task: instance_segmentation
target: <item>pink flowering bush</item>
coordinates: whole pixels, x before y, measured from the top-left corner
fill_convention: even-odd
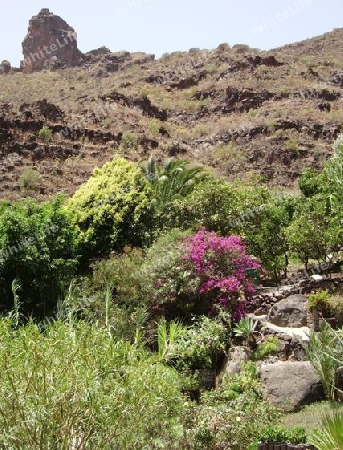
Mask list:
[[[171,311],[173,315],[197,315],[204,314],[215,315],[221,310],[229,312],[233,321],[238,321],[244,314],[245,308],[251,296],[254,292],[254,286],[249,276],[252,271],[258,272],[260,267],[247,252],[240,236],[219,237],[216,233],[202,229],[190,237],[180,233],[165,235],[150,248],[145,262],[142,269],[145,277],[145,296],[150,306],[158,308],[163,306],[165,311]]]
[[[199,280],[199,295],[203,302],[208,308],[211,313],[215,312],[218,308],[230,311],[234,321],[239,320],[244,314],[244,309],[249,298],[254,292],[254,287],[248,276],[248,272],[260,270],[260,265],[253,261],[252,257],[247,253],[244,244],[239,236],[220,237],[213,232],[209,232],[202,228],[197,234],[186,239],[185,243],[186,249],[186,254],[183,259],[187,263],[191,265],[193,273]]]

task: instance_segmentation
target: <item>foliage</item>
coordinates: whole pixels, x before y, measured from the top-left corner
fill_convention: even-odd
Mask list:
[[[235,336],[243,338],[244,342],[248,343],[250,337],[252,336],[255,329],[257,325],[257,321],[250,317],[245,317],[241,319],[240,320],[240,321],[236,323],[233,329],[233,334],[234,332]]]
[[[0,398],[2,420],[0,424],[0,440],[4,448],[23,450],[57,448],[61,449],[84,448],[114,449],[177,448],[182,436],[182,417],[184,409],[184,401],[180,391],[180,380],[176,371],[159,363],[141,347],[112,339],[107,330],[84,323],[68,323],[56,322],[47,328],[43,335],[33,323],[14,331],[10,320],[0,319],[0,365],[1,375]]]
[[[38,135],[40,139],[46,142],[48,142],[52,140],[52,132],[48,126],[47,125],[43,125],[43,126],[39,131]]]
[[[288,243],[291,250],[295,252],[301,261],[304,262],[306,269],[310,258],[319,261],[325,261],[329,249],[336,248],[339,242],[340,234],[340,226],[338,217],[334,216],[330,216],[330,211],[326,197],[321,194],[301,200],[296,207],[294,218],[292,222],[285,231]]]
[[[327,306],[329,299],[329,294],[327,290],[320,290],[317,292],[308,294],[308,308],[310,309],[316,307],[317,307],[321,310]]]
[[[168,227],[178,227],[184,229],[190,228],[196,231],[203,227],[210,231],[214,231],[224,236],[232,234],[242,236],[249,247],[250,251],[257,257],[261,259],[263,266],[270,271],[272,277],[278,278],[280,273],[285,267],[285,253],[287,249],[284,231],[290,220],[290,212],[292,208],[292,200],[285,196],[276,196],[266,187],[258,187],[253,184],[243,184],[238,182],[231,184],[223,180],[215,180],[209,177],[203,183],[199,184],[189,196],[172,204],[166,219]]]
[[[249,270],[259,270],[259,265],[246,253],[246,249],[241,240],[238,236],[220,237],[203,229],[193,236],[185,237],[176,232],[162,237],[149,249],[146,259],[142,266],[141,273],[145,279],[145,283],[141,283],[143,290],[142,298],[146,297],[148,304],[153,308],[161,305],[172,306],[174,313],[186,315],[195,314],[215,314],[221,309],[229,312],[234,321],[238,321],[244,314],[245,305],[254,291],[254,287],[247,274]]]
[[[301,174],[298,180],[299,189],[305,197],[311,197],[320,193],[323,191],[323,175],[311,168],[306,168]]]
[[[31,167],[30,167],[26,169],[25,169],[19,178],[19,185],[21,190],[25,192],[33,192],[38,191],[41,185],[42,180],[40,174],[35,170]]]
[[[158,326],[157,334],[158,340],[158,352],[160,360],[167,359],[171,353],[172,355],[177,342],[184,333],[185,331],[179,321],[172,321],[168,324],[164,317],[159,321]]]
[[[309,343],[304,347],[308,358],[321,379],[326,395],[330,399],[335,399],[337,392],[337,388],[335,384],[335,376],[337,368],[341,366],[343,359],[343,338],[342,331],[333,330],[326,322],[319,333],[311,333],[309,337]]]
[[[197,411],[197,414],[192,417],[191,425],[192,425],[191,435],[193,442],[193,448],[200,450],[232,449],[233,450],[247,450],[259,437],[261,429],[267,422],[271,425],[277,422],[278,414],[277,410],[266,401],[265,401],[252,390],[248,390],[234,400],[217,404],[214,407],[210,392],[205,401]]]
[[[307,439],[307,435],[305,427],[299,426],[288,428],[280,425],[276,426],[272,426],[268,425],[262,429],[259,438],[260,441],[266,443],[287,443],[296,445],[297,444],[302,444],[306,443]]]
[[[91,259],[100,256],[104,257],[109,255],[111,251],[121,251],[126,245],[140,246],[149,238],[150,218],[149,208],[151,193],[149,186],[139,168],[122,158],[116,158],[105,164],[101,169],[96,168],[87,183],[76,192],[69,203],[69,209],[75,213],[75,222],[80,229],[80,237],[84,259]]]
[[[240,372],[233,374],[225,374],[219,387],[213,392],[208,393],[208,392],[203,393],[202,397],[205,402],[210,399],[216,403],[226,403],[236,399],[241,395],[249,392],[254,394],[258,399],[262,394],[257,366],[253,361],[241,362]]]
[[[164,355],[164,360],[181,372],[185,372],[200,369],[216,369],[219,361],[222,361],[228,347],[230,335],[226,325],[218,318],[213,319],[203,316],[195,320],[191,326],[183,327],[177,322],[171,322],[169,326],[169,334],[166,333],[166,328],[159,326],[159,342],[163,341],[159,347],[159,353]]]
[[[155,226],[159,229],[163,229],[165,225],[165,216],[171,202],[185,198],[193,191],[196,185],[203,181],[205,176],[202,166],[189,167],[187,161],[180,159],[171,158],[166,161],[162,167],[158,165],[152,154],[142,167],[146,178],[151,185],[153,192],[153,197],[151,205],[155,214]]]
[[[275,353],[278,349],[278,345],[279,341],[277,337],[278,336],[269,336],[266,341],[261,342],[257,347],[254,355],[255,359],[260,360],[261,360],[273,353]]]
[[[11,204],[2,204],[0,211],[0,289],[3,307],[11,310],[13,305],[12,282],[15,278],[21,286],[20,293],[20,299],[23,314],[44,315],[50,314],[56,306],[58,298],[63,296],[64,292],[75,272],[77,264],[77,238],[76,231],[71,222],[70,214],[63,205],[63,199],[59,197],[53,201],[41,204],[32,199],[28,199]]]
[[[93,276],[92,277],[92,289],[101,293],[109,286],[112,290],[117,303],[120,305],[125,304],[126,306],[139,304],[140,300],[139,294],[140,288],[140,279],[137,275],[144,260],[142,249],[136,248],[132,249],[128,247],[124,247],[124,252],[112,255],[107,259],[99,260],[92,265]]]
[[[333,417],[329,416],[325,416],[322,422],[321,428],[313,431],[308,440],[310,444],[314,445],[318,450],[343,450],[343,415],[340,413],[335,413]]]
[[[332,210],[337,213],[339,210],[342,218],[343,198],[343,132],[337,138],[333,146],[334,153],[332,157],[326,165],[324,171],[330,181],[329,188],[330,198]]]
[[[135,150],[138,148],[138,138],[135,134],[128,131],[124,133],[121,139],[121,145],[122,145],[124,149],[128,149]]]

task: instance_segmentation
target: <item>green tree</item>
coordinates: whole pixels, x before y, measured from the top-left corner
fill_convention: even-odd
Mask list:
[[[75,222],[79,226],[82,254],[84,259],[89,259],[108,256],[111,251],[121,251],[125,245],[140,246],[147,241],[152,224],[150,205],[152,195],[151,188],[139,167],[122,158],[116,158],[106,164],[101,168],[96,168],[91,177],[74,195],[69,203],[69,209],[74,212]]]
[[[69,283],[75,272],[77,265],[77,239],[76,230],[72,224],[70,214],[63,205],[63,199],[59,197],[53,201],[41,204],[32,199],[26,200],[11,204],[5,203],[0,209],[0,289],[3,308],[13,309],[12,281],[17,280],[20,285],[19,296],[21,305],[25,314],[32,314],[36,316],[43,316],[50,313],[55,307],[59,298],[64,295],[64,290]]]
[[[330,208],[327,197],[322,194],[318,194],[309,198],[301,199],[298,203],[295,213],[294,219],[285,231],[287,239],[290,249],[296,253],[301,261],[304,263],[307,270],[309,260],[314,259],[318,261],[325,261],[327,254],[331,252],[338,244],[340,236],[340,228],[337,216],[330,215]]]

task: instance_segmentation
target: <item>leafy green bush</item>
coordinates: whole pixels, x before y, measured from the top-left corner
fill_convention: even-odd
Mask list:
[[[193,325],[186,327],[178,327],[177,333],[172,342],[169,341],[169,347],[168,352],[165,352],[164,358],[166,362],[174,367],[179,371],[184,372],[189,370],[204,369],[214,369],[218,367],[218,362],[222,362],[224,356],[228,347],[230,335],[227,326],[219,319],[213,319],[203,316],[194,321]]]
[[[255,359],[260,360],[271,354],[276,352],[278,348],[278,344],[279,340],[278,340],[277,336],[269,336],[266,341],[260,343],[257,347],[254,355]]]
[[[107,330],[84,323],[68,323],[56,322],[47,328],[43,334],[31,323],[14,331],[10,320],[0,319],[0,369],[1,373],[0,400],[2,419],[0,423],[0,440],[3,447],[20,450],[57,448],[62,449],[80,448],[85,449],[122,449],[165,448],[178,449],[183,432],[182,424],[184,409],[184,400],[180,392],[180,380],[176,371],[159,363],[139,346],[112,339]]]
[[[32,199],[28,199],[11,204],[3,203],[0,208],[0,290],[3,308],[13,309],[12,282],[15,278],[21,286],[17,293],[21,303],[23,315],[30,314],[44,316],[51,313],[56,306],[58,299],[63,297],[66,288],[74,275],[77,265],[78,247],[76,229],[72,224],[70,214],[63,204],[63,199],[59,197],[53,201],[41,204]]]
[[[271,426],[269,425],[262,430],[259,437],[259,441],[266,443],[287,443],[296,445],[306,443],[307,437],[306,429],[301,426],[297,426],[292,428],[288,428],[279,425],[275,426],[275,425]]]
[[[338,216],[331,215],[330,208],[328,204],[328,199],[324,194],[320,194],[307,198],[303,199],[298,203],[293,220],[285,231],[287,241],[291,250],[295,252],[301,261],[305,264],[306,270],[310,259],[314,259],[318,261],[326,261],[327,250],[331,248],[336,248],[340,240],[341,225]]]
[[[126,245],[140,246],[149,238],[151,223],[150,207],[151,190],[140,169],[130,162],[122,158],[116,158],[110,162],[106,163],[101,169],[96,168],[87,183],[76,192],[69,203],[70,210],[74,212],[75,222],[80,229],[80,237],[83,255],[86,260],[98,257],[107,257],[111,251],[121,251]]]
[[[47,125],[43,125],[43,126],[40,130],[38,134],[39,138],[44,141],[47,142],[51,141],[52,139],[52,132],[48,126]]]
[[[206,399],[198,410],[196,415],[191,416],[191,425],[190,438],[193,442],[193,448],[204,450],[226,449],[247,450],[255,441],[259,439],[261,429],[267,422],[271,425],[276,423],[278,416],[277,410],[266,401],[259,397],[251,390],[250,390],[229,403],[213,404],[211,397],[210,391]]]

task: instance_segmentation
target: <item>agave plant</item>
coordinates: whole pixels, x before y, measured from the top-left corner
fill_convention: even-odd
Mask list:
[[[234,334],[238,337],[242,337],[245,343],[251,347],[255,347],[256,341],[253,335],[254,332],[257,325],[257,321],[253,320],[253,318],[249,317],[245,317],[238,322],[233,329]]]
[[[322,422],[322,428],[314,430],[308,439],[309,443],[315,446],[319,450],[343,450],[343,415],[337,411],[333,416],[325,416]]]

